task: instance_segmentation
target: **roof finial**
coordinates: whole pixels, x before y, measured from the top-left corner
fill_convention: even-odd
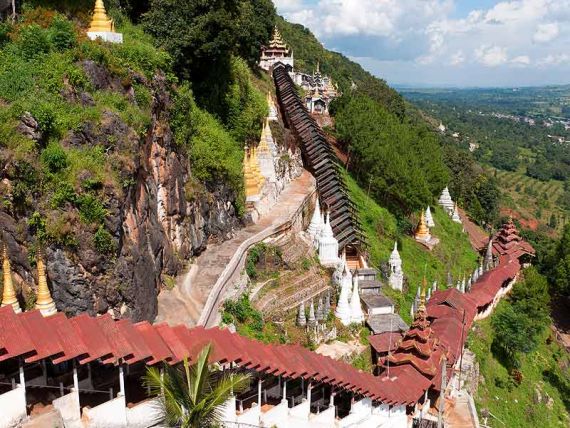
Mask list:
[[[20,313],[21,309],[15,292],[12,280],[10,263],[8,253],[8,249],[6,244],[4,241],[3,246],[3,277],[4,281],[2,301],[1,306],[12,306],[15,313]]]
[[[47,282],[47,278],[43,259],[43,255],[40,247],[38,249],[37,260],[38,282],[37,298],[35,308],[36,309],[40,310],[43,316],[49,316],[55,314],[57,311],[55,304],[51,296],[49,288]]]

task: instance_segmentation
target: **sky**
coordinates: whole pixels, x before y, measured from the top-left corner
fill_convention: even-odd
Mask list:
[[[425,86],[494,87],[533,86],[570,83],[570,0],[517,0],[509,1],[485,0],[273,0],[279,13],[292,22],[299,23],[309,28],[327,48],[340,52],[359,63],[369,71],[395,85]]]

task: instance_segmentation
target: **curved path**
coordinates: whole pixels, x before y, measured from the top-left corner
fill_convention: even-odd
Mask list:
[[[239,230],[233,238],[218,244],[209,244],[207,248],[192,264],[186,274],[180,276],[173,290],[162,290],[158,297],[158,315],[155,322],[167,322],[171,324],[201,325],[210,326],[216,323],[219,306],[228,286],[238,278],[247,250],[253,245],[269,237],[283,232],[290,228],[315,190],[315,182],[310,173],[304,171],[302,175],[290,183],[281,194],[271,210],[256,223]]]

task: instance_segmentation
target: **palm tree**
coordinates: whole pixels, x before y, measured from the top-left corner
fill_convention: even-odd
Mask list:
[[[212,348],[210,343],[201,350],[195,363],[191,366],[186,358],[184,359],[183,366],[175,368],[165,365],[163,374],[155,367],[149,368],[144,379],[152,394],[160,397],[160,410],[165,421],[168,425],[184,428],[200,428],[216,426],[220,423],[224,404],[233,393],[243,392],[249,385],[249,375],[224,373],[217,370],[210,370],[208,363]]]

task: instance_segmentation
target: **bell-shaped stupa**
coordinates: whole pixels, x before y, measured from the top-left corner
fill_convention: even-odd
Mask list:
[[[117,43],[123,43],[123,34],[115,32],[114,22],[108,18],[105,8],[103,0],[96,0],[93,14],[90,26],[87,33],[88,37],[92,40],[100,39],[106,42]]]

